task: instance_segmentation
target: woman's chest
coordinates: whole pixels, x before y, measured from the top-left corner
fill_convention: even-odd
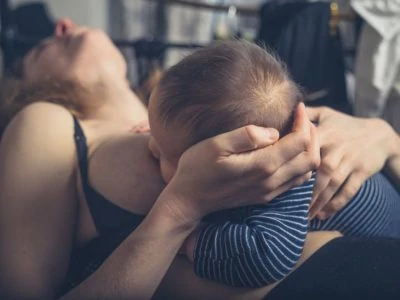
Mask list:
[[[148,135],[124,135],[113,139],[102,144],[93,151],[89,151],[89,161],[86,181],[81,175],[78,181],[78,191],[80,207],[80,215],[78,223],[78,243],[83,243],[95,237],[99,231],[99,224],[110,224],[106,226],[117,226],[130,216],[127,212],[132,213],[132,218],[136,215],[145,215],[150,209],[164,187],[160,174],[158,165],[150,155],[147,147]]]

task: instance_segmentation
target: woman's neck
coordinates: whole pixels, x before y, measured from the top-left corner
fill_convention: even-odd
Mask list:
[[[97,122],[111,122],[119,126],[130,128],[142,121],[147,119],[147,110],[142,102],[134,93],[131,89],[127,81],[115,81],[110,84],[104,85],[98,89],[97,98],[101,99],[100,104],[91,112],[87,114],[85,120]]]

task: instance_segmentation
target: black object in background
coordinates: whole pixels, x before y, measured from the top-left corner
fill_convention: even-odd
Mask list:
[[[304,88],[307,94],[314,98],[306,104],[318,106],[325,105],[347,113],[351,113],[351,108],[347,98],[343,49],[338,30],[336,34],[330,33],[330,3],[315,3],[297,2],[281,3],[273,1],[264,4],[260,11],[260,28],[256,42],[264,44],[275,52],[286,64],[294,80]]]
[[[34,2],[21,5],[12,10],[8,4],[9,1],[1,0],[2,4],[2,11],[1,15],[2,21],[2,35],[1,44],[3,52],[4,66],[6,71],[10,69],[18,59],[22,58],[32,47],[34,47],[36,42],[52,35],[54,28],[54,22],[48,12],[47,7],[44,3],[38,2]]]
[[[265,300],[299,300],[303,299],[312,300],[337,300],[367,300],[371,299],[384,300],[400,300],[400,239],[382,238],[360,238],[344,237],[334,239],[319,250],[302,265],[272,290]]]

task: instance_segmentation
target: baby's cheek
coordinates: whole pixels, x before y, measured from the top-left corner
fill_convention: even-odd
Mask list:
[[[162,177],[167,184],[170,180],[171,180],[175,173],[176,169],[176,167],[171,165],[170,163],[165,160],[161,159],[160,164],[161,173]]]

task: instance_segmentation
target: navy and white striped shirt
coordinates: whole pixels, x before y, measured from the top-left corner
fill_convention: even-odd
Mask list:
[[[228,210],[216,213],[206,219],[206,226],[202,228],[198,236],[194,256],[195,271],[198,276],[236,287],[262,287],[281,280],[292,271],[302,253],[306,235],[309,230],[338,230],[345,235],[364,236],[384,235],[390,221],[391,212],[395,205],[400,205],[400,196],[382,174],[378,174],[367,181],[353,199],[339,212],[326,220],[308,220],[308,211],[311,200],[313,187],[315,180],[314,176],[304,184],[285,193],[265,205],[260,205]]]

